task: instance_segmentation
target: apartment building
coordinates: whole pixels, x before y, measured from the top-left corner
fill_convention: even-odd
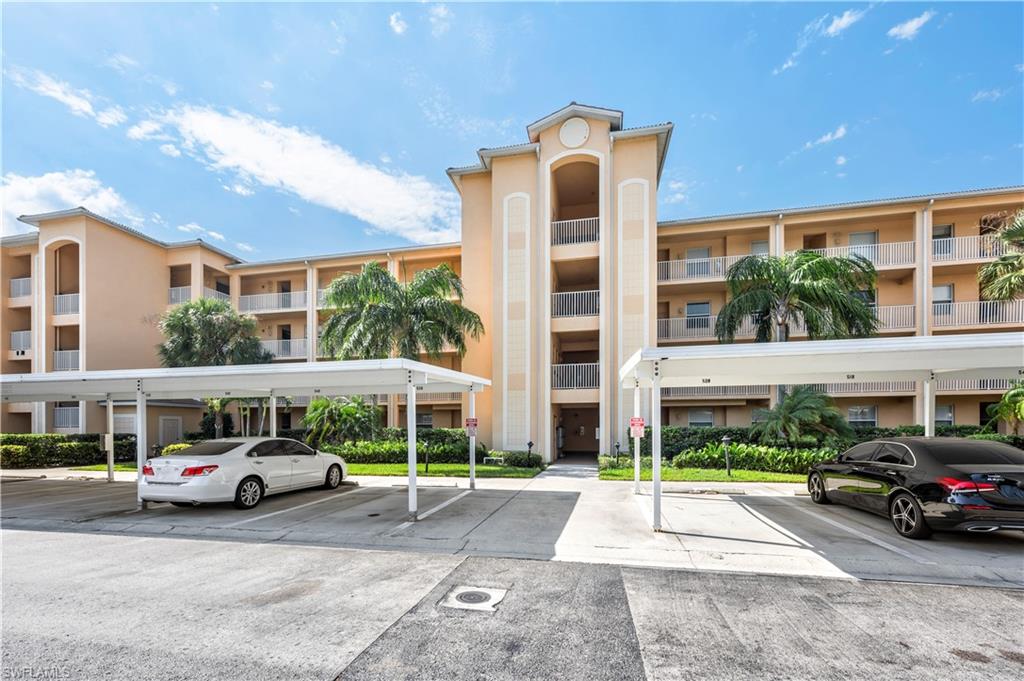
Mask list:
[[[714,343],[714,318],[726,300],[725,272],[739,257],[811,249],[835,255],[858,253],[873,261],[879,273],[877,290],[861,292],[876,306],[882,336],[1024,330],[1024,301],[982,301],[977,284],[977,267],[1001,255],[1001,244],[990,234],[1000,218],[1024,206],[1024,186],[658,222],[656,193],[673,131],[671,122],[626,129],[621,111],[573,103],[529,125],[525,143],[478,151],[478,164],[447,170],[462,199],[462,243],[249,263],[200,241],[163,243],[82,209],[21,218],[39,231],[2,240],[3,284],[7,290],[1,318],[3,373],[157,366],[158,318],[170,306],[204,296],[222,298],[256,319],[259,336],[278,362],[323,360],[316,333],[325,318],[322,293],[332,279],[376,259],[403,280],[423,268],[446,262],[463,277],[466,305],[481,315],[487,333],[461,358],[450,352],[430,361],[492,379],[494,385],[477,398],[481,441],[495,448],[537,450],[552,459],[562,453],[609,451],[625,441],[633,394],[616,389],[615,378],[623,361],[642,346]],[[663,423],[697,426],[750,424],[756,408],[770,405],[772,386],[665,389],[662,402]],[[920,422],[920,385],[897,381],[827,387],[853,423],[895,425]],[[0,431],[104,431],[101,404],[4,405]],[[938,385],[938,422],[975,424],[1006,387],[1004,381],[962,381]],[[423,427],[460,426],[465,412],[460,395],[423,393],[417,401],[417,420]],[[152,410],[150,433],[161,443],[195,427],[203,405],[163,404]],[[297,426],[309,396],[296,396],[278,415],[280,427]],[[389,424],[404,424],[404,400],[385,397]],[[134,429],[131,405],[117,405],[115,429]],[[739,332],[737,342],[753,341],[752,323]],[[792,332],[794,343],[807,336],[799,327]]]

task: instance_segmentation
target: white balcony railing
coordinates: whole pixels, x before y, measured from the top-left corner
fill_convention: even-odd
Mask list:
[[[558,364],[552,365],[552,389],[558,390],[565,389],[593,389],[599,387],[599,363],[572,363],[570,364]]]
[[[325,306],[327,289],[317,289],[317,307],[322,308]]]
[[[833,383],[823,384],[814,384],[811,386],[830,395],[869,394],[876,394],[883,395],[903,393],[914,393],[916,388],[915,381],[875,381],[870,382]]]
[[[1010,301],[975,301],[944,303],[932,303],[932,322],[935,327],[981,326],[991,325],[1024,324],[1024,300],[1014,300]]]
[[[114,433],[118,434],[131,433],[136,433],[136,420],[134,414],[114,414]]]
[[[770,397],[770,385],[749,385],[747,386],[705,386],[671,387],[662,389],[662,398],[722,397]]]
[[[54,362],[53,371],[77,371],[80,367],[79,350],[58,350],[54,352]]]
[[[80,410],[78,406],[73,407],[54,407],[54,428],[63,429],[75,429],[79,427],[80,421]]]
[[[230,302],[230,295],[208,287],[204,287],[203,292],[203,297],[228,302]]]
[[[306,291],[302,290],[288,293],[271,293],[239,296],[239,312],[264,312],[284,310],[303,309],[306,305]]]
[[[993,379],[954,379],[940,380],[936,381],[936,388],[937,392],[966,392],[991,391],[1004,392],[1010,388],[1012,383],[1011,379],[1005,379],[995,378]]]
[[[595,242],[599,241],[600,231],[600,219],[596,217],[578,219],[562,220],[552,222],[552,245],[563,245]]]
[[[674,318],[657,319],[657,332],[659,341],[686,340],[693,339],[716,338],[715,328],[717,319],[717,315],[706,315],[702,316],[690,316]],[[736,332],[735,337],[740,338],[754,337],[756,333],[756,325],[751,317],[747,317]]]
[[[298,339],[280,340],[264,340],[260,342],[264,349],[273,354],[275,358],[285,359],[292,358],[305,358],[307,353],[307,339],[303,338]]]
[[[10,281],[10,298],[17,298],[31,295],[32,289],[31,277],[25,277],[23,278],[12,278]]]
[[[416,398],[418,403],[433,402],[459,402],[462,398],[462,394],[458,392],[418,392]],[[407,402],[407,396],[401,393],[398,397],[399,404]]]
[[[878,330],[912,330],[916,327],[915,312],[915,305],[894,305],[892,306],[874,306],[877,318],[879,322]]]
[[[932,239],[932,262],[953,262],[994,259],[1006,253],[1005,243],[993,235],[970,236],[936,239]]]
[[[80,310],[80,297],[78,293],[60,294],[54,296],[54,310],[53,314],[58,315],[66,315],[79,314]]]
[[[718,279],[724,279],[729,268],[736,262],[750,254],[743,255],[720,256],[707,258],[661,261],[657,263],[658,269],[658,282],[666,282]]]
[[[23,330],[19,331],[12,331],[10,335],[11,349],[13,351],[26,351],[31,349],[31,330]]]
[[[600,292],[596,290],[556,293],[552,294],[552,317],[558,317],[597,316],[600,311]]]
[[[915,264],[915,245],[914,241],[858,245],[811,249],[804,249],[830,257],[849,257],[853,255],[860,255],[879,267],[896,266],[911,266]]]
[[[191,286],[180,286],[178,287],[170,287],[168,290],[168,304],[173,305],[189,302],[191,299]]]

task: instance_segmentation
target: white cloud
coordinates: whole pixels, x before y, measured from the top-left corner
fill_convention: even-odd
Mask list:
[[[838,126],[834,131],[827,132],[815,140],[806,142],[804,146],[805,149],[809,149],[815,146],[826,144],[836,141],[845,137],[847,133],[847,127],[845,123]]]
[[[149,219],[155,224],[161,225],[165,225],[166,223],[164,219],[160,214],[156,212],[152,212]]]
[[[297,208],[292,206],[288,206],[288,211],[294,215],[299,216],[301,215],[301,211]]]
[[[842,15],[832,16],[832,21],[825,30],[824,33],[829,37],[835,37],[864,17],[867,10],[847,10]]]
[[[450,29],[452,13],[446,4],[433,4],[428,11],[428,16],[431,27],[431,32],[434,37],[439,37],[444,34]]]
[[[837,157],[835,161],[836,165],[841,166],[842,166],[846,165],[848,160],[845,156],[841,155],[837,156]]]
[[[402,35],[406,32],[408,25],[401,17],[401,12],[395,12],[390,15],[388,20],[389,26],[394,33],[398,35]]]
[[[204,164],[212,171],[232,175],[234,180],[228,186],[249,188],[257,184],[290,193],[310,202],[353,216],[381,232],[399,235],[416,243],[432,243],[458,240],[459,202],[456,194],[435,184],[423,177],[384,169],[355,157],[348,151],[313,133],[236,111],[223,112],[210,107],[182,106],[159,115],[155,125],[146,126],[147,134],[173,129],[178,139],[178,147]]]
[[[167,143],[159,146],[159,150],[164,154],[171,157],[176,158],[181,156],[181,152],[174,144]]]
[[[241,196],[250,196],[254,194],[254,191],[247,185],[240,183],[235,183],[230,185],[226,184],[222,184],[222,188],[230,192],[235,193]]]
[[[980,90],[973,95],[971,101],[976,102],[984,101],[993,102],[1001,98],[1006,94],[1005,91],[998,89],[990,89],[988,90]]]
[[[173,97],[177,94],[180,88],[176,83],[169,81],[162,81],[161,86],[168,95]]]
[[[135,226],[143,224],[143,218],[116,190],[103,184],[96,176],[94,171],[76,169],[33,176],[24,176],[9,172],[3,176],[3,234],[31,232],[31,227],[17,221],[17,215],[43,213],[83,206],[94,213]]]
[[[922,27],[937,14],[933,10],[928,10],[916,17],[896,25],[889,29],[887,35],[892,38],[903,40],[911,40],[915,38]]]
[[[91,118],[104,128],[118,125],[128,120],[119,106],[110,106],[98,111],[94,105],[99,103],[96,97],[87,89],[76,89],[68,83],[57,79],[41,71],[14,66],[7,71],[9,78],[16,86],[55,100],[65,105],[74,116]]]
[[[272,91],[275,87],[274,83],[268,80],[263,80],[259,85],[260,88],[267,91]]]
[[[223,242],[226,238],[222,233],[208,229],[194,222],[191,222],[177,227],[178,230],[195,236],[199,238],[205,237]]]
[[[692,120],[706,120],[714,122],[718,120],[716,114],[712,112],[702,112],[700,113],[691,113],[690,118]]]
[[[138,67],[139,63],[134,59],[121,53],[116,53],[105,59],[105,64],[109,67],[123,73],[132,68]]]
[[[669,193],[663,201],[667,204],[676,204],[686,202],[689,197],[689,192],[691,184],[681,180],[673,180],[668,183]]]
[[[239,250],[248,253],[254,252],[255,250],[253,246],[245,242],[236,242],[235,247]]]
[[[445,90],[435,86],[430,93],[419,97],[420,108],[424,118],[434,126],[452,132],[461,138],[474,140],[489,139],[503,141],[513,136],[518,127],[516,119],[510,116],[500,120],[463,114],[458,111],[450,96]],[[409,81],[416,87],[417,80],[413,78]]]

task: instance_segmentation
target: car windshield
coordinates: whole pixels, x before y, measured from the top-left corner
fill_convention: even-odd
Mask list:
[[[928,450],[938,463],[947,465],[998,464],[1024,465],[1024,451],[1003,443],[978,441],[951,441],[949,442],[932,442],[927,445]]]
[[[204,456],[211,456],[222,455],[239,447],[244,443],[236,442],[201,442],[184,449],[175,452],[167,456],[186,456],[191,457]]]

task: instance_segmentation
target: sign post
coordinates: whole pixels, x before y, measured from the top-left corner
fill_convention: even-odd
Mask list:
[[[643,417],[636,416],[630,418],[630,434],[633,439],[634,445],[634,494],[640,494],[641,448],[641,440],[644,434],[645,426],[645,421]],[[636,391],[637,396],[640,394]]]

